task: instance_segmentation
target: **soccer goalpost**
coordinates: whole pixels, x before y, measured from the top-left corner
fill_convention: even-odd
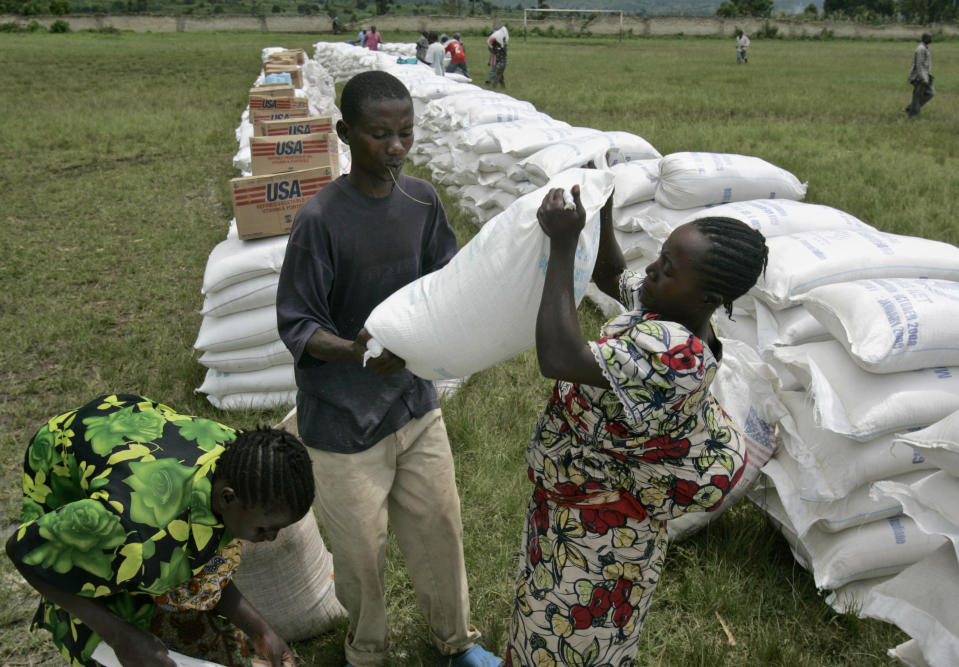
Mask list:
[[[570,14],[574,13],[589,14],[607,13],[619,15],[619,41],[622,41],[623,35],[623,20],[624,12],[620,10],[588,9],[563,9],[541,8],[524,8],[523,28],[524,38],[526,42],[527,34],[527,21],[529,13],[535,13],[539,12],[546,13],[565,13]]]

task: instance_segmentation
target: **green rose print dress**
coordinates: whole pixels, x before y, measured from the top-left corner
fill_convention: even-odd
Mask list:
[[[641,276],[627,270],[620,280],[621,299],[629,311],[605,323],[601,338],[589,345],[612,389],[558,381],[527,448],[528,474],[535,487],[528,510],[505,661],[511,667],[570,665],[627,667],[639,664],[636,658],[642,625],[660,576],[667,545],[667,521],[684,513],[715,510],[740,477],[746,462],[745,443],[708,390],[719,364],[705,343],[680,324],[661,320],[639,306]]]
[[[191,581],[232,539],[211,509],[211,477],[224,444],[235,439],[235,431],[214,421],[182,415],[164,405],[135,395],[110,395],[49,420],[35,435],[25,454],[23,479],[24,502],[12,557],[49,584],[80,596],[105,599],[110,609],[124,619],[148,630],[158,598]],[[92,630],[58,606],[42,599],[31,628],[50,630],[55,644],[72,665],[97,665],[89,657],[101,640]]]

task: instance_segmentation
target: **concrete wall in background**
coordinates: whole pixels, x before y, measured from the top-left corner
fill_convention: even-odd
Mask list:
[[[66,20],[74,31],[108,28],[138,32],[166,32],[246,30],[268,32],[311,33],[332,33],[330,18],[318,15],[217,15],[208,17],[135,15],[99,15],[84,15],[23,17],[14,15],[0,15],[0,23],[13,22],[23,25],[35,20],[47,27],[58,18]],[[836,37],[917,40],[923,31],[941,32],[951,36],[959,36],[959,24],[938,24],[927,26],[898,24],[872,25],[844,22],[769,19],[767,23],[778,28],[780,34],[791,37],[814,36],[826,31]],[[657,36],[682,35],[705,36],[732,36],[738,27],[750,34],[757,33],[768,20],[762,19],[725,19],[717,17],[623,17],[622,29],[636,35]],[[390,31],[418,31],[428,29],[443,32],[490,29],[506,22],[515,40],[522,35],[523,19],[501,19],[495,16],[398,16],[384,15],[362,23],[346,24],[349,35],[373,22],[388,42]],[[546,19],[528,22],[530,27],[535,25],[544,30],[550,26],[569,32],[580,31],[585,19],[575,15],[571,18],[549,15]],[[617,15],[601,15],[584,28],[595,34],[618,34],[621,25]]]

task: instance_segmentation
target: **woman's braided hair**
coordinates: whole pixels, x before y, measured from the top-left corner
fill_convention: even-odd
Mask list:
[[[229,482],[246,507],[289,510],[291,514],[299,518],[305,515],[313,502],[315,490],[311,461],[305,447],[296,436],[284,430],[260,426],[255,429],[240,431],[234,441],[226,444],[226,449],[217,463],[216,474]]]
[[[723,307],[728,316],[732,317],[733,301],[748,292],[765,272],[768,260],[768,251],[763,234],[739,220],[726,217],[704,217],[691,222],[710,243],[710,248],[699,268],[703,288],[720,294],[723,299]]]

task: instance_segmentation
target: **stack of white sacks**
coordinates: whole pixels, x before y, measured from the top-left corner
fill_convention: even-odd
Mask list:
[[[959,570],[953,546],[959,521],[953,501],[959,496],[959,485],[948,467],[924,450],[942,447],[944,426],[932,426],[959,410],[959,351],[951,332],[959,310],[959,249],[947,244],[864,229],[800,233],[772,239],[771,272],[755,292],[760,345],[780,369],[784,384],[781,395],[791,414],[782,421],[784,445],[764,468],[765,485],[749,494],[781,527],[798,560],[812,571],[818,588],[834,591],[828,600],[837,608],[894,622],[912,636],[915,643],[892,652],[910,664],[959,665],[959,623],[945,590],[959,591]]]
[[[953,603],[959,593],[959,481],[959,345],[953,342],[952,322],[959,321],[959,249],[944,243],[883,233],[839,209],[800,202],[805,190],[787,174],[754,158],[687,153],[668,155],[658,161],[617,166],[614,224],[629,265],[638,270],[650,262],[672,229],[705,214],[741,219],[766,235],[770,249],[769,269],[754,290],[735,304],[734,322],[720,314],[715,324],[726,339],[726,361],[714,387],[720,399],[745,426],[752,464],[744,481],[755,473],[756,456],[776,451],[748,495],[775,521],[820,589],[832,591],[828,599],[837,609],[893,622],[914,638],[889,652],[910,665],[959,665],[959,619]],[[671,524],[671,539],[682,538],[709,519],[692,515]],[[756,435],[772,423],[777,431],[770,448],[757,447]],[[742,400],[760,413],[742,421]],[[741,177],[749,188],[765,181],[770,192],[742,190]],[[764,376],[774,388],[772,395],[757,393]],[[597,299],[610,314],[617,306],[597,295]],[[744,384],[737,393],[731,375],[738,375]]]
[[[279,338],[275,314],[276,288],[288,238],[282,236],[246,241],[239,240],[234,220],[225,239],[215,247],[208,258],[202,284],[203,304],[201,310],[203,317],[194,347],[201,353],[198,361],[208,369],[203,384],[196,390],[205,394],[213,405],[222,409],[265,408],[294,405],[296,392],[292,356]],[[333,80],[319,64],[311,60],[302,66],[304,88],[295,90],[295,96],[308,98],[310,114],[338,117]],[[247,107],[236,130],[238,149],[233,161],[241,176],[251,176],[249,140],[254,131]],[[340,171],[349,171],[349,152],[340,145]],[[270,53],[282,47],[263,49],[262,58],[265,63]],[[263,83],[265,75],[261,72],[254,85]]]
[[[798,560],[812,572],[818,588],[835,592],[829,599],[838,609],[854,609],[901,626],[914,640],[890,652],[910,664],[959,665],[959,634],[954,615],[935,606],[955,598],[930,594],[935,589],[959,593],[956,503],[947,502],[959,495],[959,347],[948,338],[950,323],[959,320],[959,248],[932,240],[885,234],[840,209],[802,202],[807,187],[789,172],[753,156],[684,152],[663,156],[643,138],[624,132],[603,132],[554,120],[528,103],[472,85],[467,78],[435,76],[427,66],[396,64],[404,49],[376,53],[343,44],[316,43],[313,59],[304,67],[311,106],[333,109],[333,84],[368,68],[390,71],[408,85],[416,109],[416,142],[410,154],[414,163],[428,165],[434,178],[482,223],[494,219],[497,229],[529,203],[523,197],[591,165],[612,174],[614,228],[630,267],[639,270],[654,259],[662,242],[678,226],[703,215],[729,216],[746,222],[768,237],[768,271],[750,294],[735,303],[734,320],[718,315],[717,328],[727,344],[722,371],[713,387],[728,412],[744,427],[750,449],[750,466],[737,492],[748,494],[783,530]],[[276,335],[273,311],[276,281],[287,237],[242,242],[233,234],[212,254],[204,277],[204,325],[197,346],[213,372],[243,373],[247,382],[226,392],[208,391],[212,402],[227,407],[293,402],[291,360]],[[240,341],[228,347],[200,345],[210,317]],[[670,525],[674,539],[690,534],[716,515],[687,517]],[[586,292],[610,315],[620,307],[594,290]]]

